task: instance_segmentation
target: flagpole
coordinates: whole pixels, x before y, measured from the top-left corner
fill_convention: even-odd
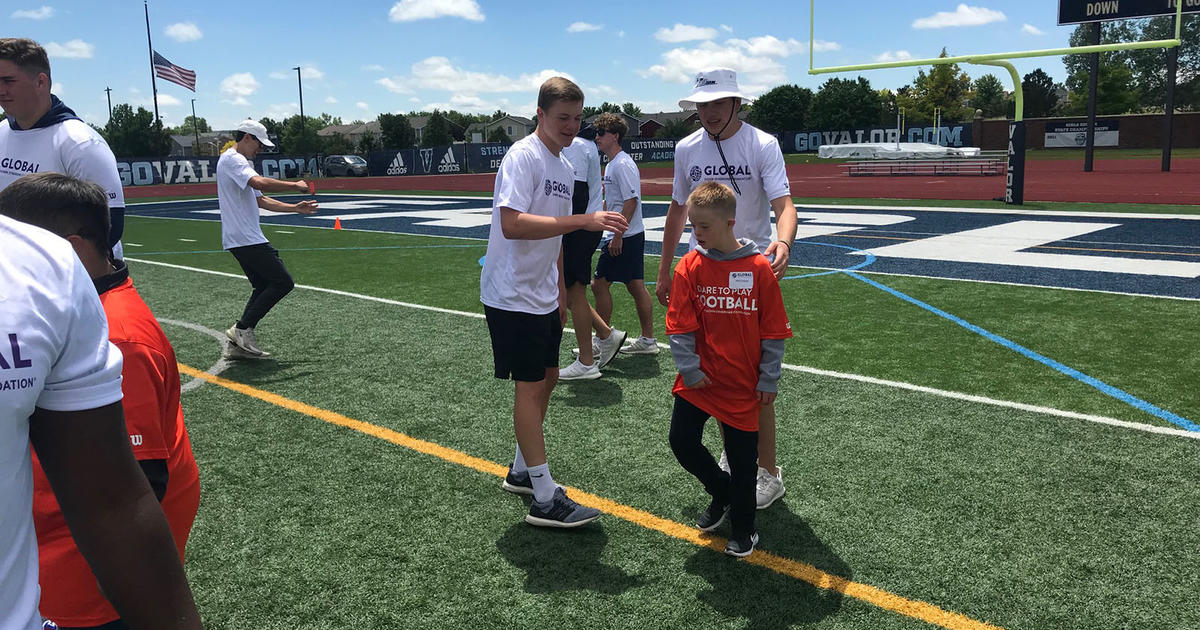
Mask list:
[[[154,65],[153,61],[154,53],[152,46],[149,20],[148,15],[148,1],[144,0],[145,14],[148,46],[150,59],[150,66],[152,82],[152,90],[154,107],[155,121],[160,121],[157,101],[157,92]]]

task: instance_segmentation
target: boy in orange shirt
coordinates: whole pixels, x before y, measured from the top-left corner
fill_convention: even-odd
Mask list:
[[[696,521],[702,531],[713,531],[729,516],[733,530],[724,553],[739,558],[750,554],[759,540],[755,526],[758,424],[760,406],[774,402],[786,339],[792,335],[779,286],[768,260],[757,251],[754,241],[734,237],[736,198],[732,190],[718,182],[707,182],[694,189],[687,201],[687,212],[698,247],[682,258],[675,268],[666,327],[678,373],[673,389],[675,397],[669,441],[678,462],[700,481],[713,500]],[[709,417],[715,417],[721,424],[731,472],[724,472],[701,442],[703,427]]]

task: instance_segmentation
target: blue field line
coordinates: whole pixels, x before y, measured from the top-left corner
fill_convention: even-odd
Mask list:
[[[373,246],[351,247],[322,247],[300,248],[282,248],[278,251],[285,252],[310,251],[339,251],[413,249],[454,248],[463,248],[480,247],[485,245],[467,244],[461,245],[419,245],[397,246]],[[173,251],[151,252],[132,252],[138,256],[182,254],[199,254],[224,253],[228,250],[196,250],[194,251]]]

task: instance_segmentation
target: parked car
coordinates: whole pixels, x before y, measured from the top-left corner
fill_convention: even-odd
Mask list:
[[[326,176],[368,176],[368,164],[362,157],[355,155],[332,155],[325,158],[323,170]]]

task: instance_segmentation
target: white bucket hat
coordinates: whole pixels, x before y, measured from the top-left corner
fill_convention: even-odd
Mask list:
[[[266,147],[275,147],[274,143],[269,139],[267,131],[264,125],[252,119],[248,119],[243,121],[238,125],[237,130],[253,135],[259,141]]]
[[[738,88],[735,70],[724,68],[718,68],[697,72],[692,92],[685,98],[679,101],[680,109],[694,109],[697,103],[703,103],[731,97],[741,98],[745,103],[750,101]]]

